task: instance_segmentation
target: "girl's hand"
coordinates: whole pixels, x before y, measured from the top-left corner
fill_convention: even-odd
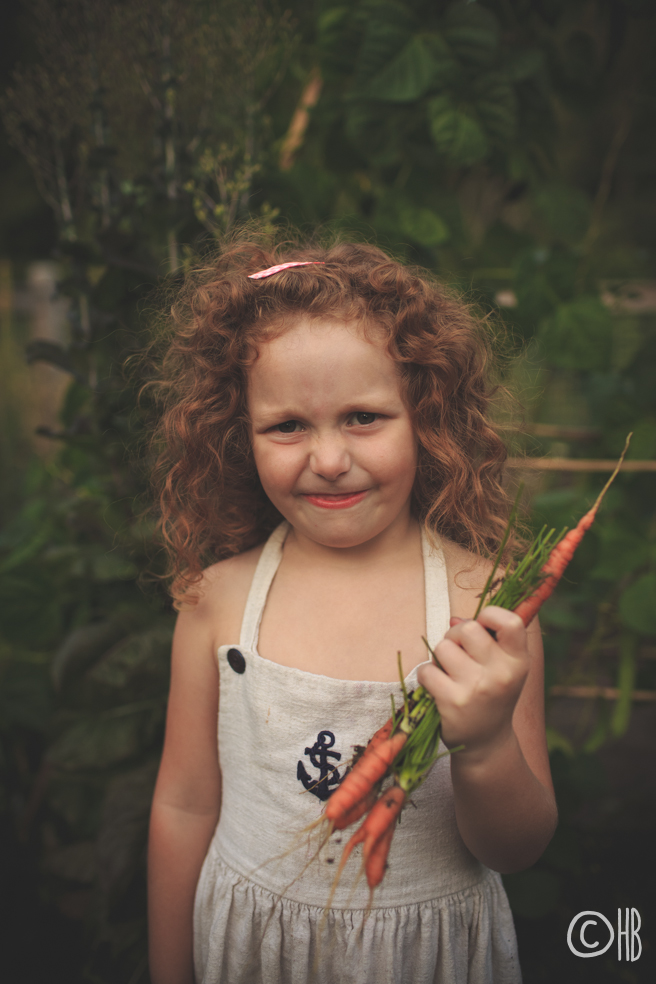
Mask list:
[[[488,606],[482,610],[477,621],[452,618],[452,626],[434,650],[442,669],[434,665],[423,665],[418,672],[418,680],[433,696],[442,717],[442,735],[444,743],[450,748],[461,745],[470,756],[489,751],[511,738],[513,713],[528,673],[530,661],[526,630],[520,617],[509,611],[495,606]],[[496,642],[486,629],[493,629],[496,633]]]

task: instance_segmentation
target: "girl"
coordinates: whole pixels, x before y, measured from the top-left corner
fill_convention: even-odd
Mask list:
[[[515,984],[520,978],[513,924],[499,874],[525,868],[537,859],[553,834],[556,818],[543,721],[543,662],[539,628],[502,609],[487,607],[475,623],[472,614],[504,526],[508,503],[499,483],[505,452],[488,421],[487,347],[480,327],[465,307],[424,274],[404,267],[370,245],[270,250],[242,243],[193,276],[174,310],[175,330],[165,362],[167,403],[161,426],[162,525],[172,560],[178,606],[165,746],[153,803],[150,832],[150,923],[152,984],[188,984],[221,984],[430,984]],[[390,693],[399,691],[396,655],[401,650],[408,688],[422,682],[434,696],[443,719],[443,743],[466,748],[440,760],[405,812],[392,844],[389,869],[367,914],[368,892],[354,859],[322,920],[341,846],[338,832],[314,861],[311,847],[293,837],[321,814],[324,802],[342,778],[352,755],[389,716]],[[435,648],[443,670],[426,662],[422,634]]]

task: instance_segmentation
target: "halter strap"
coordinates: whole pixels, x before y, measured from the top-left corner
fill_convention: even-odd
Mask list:
[[[259,633],[260,625],[269,589],[282,558],[282,548],[289,529],[289,525],[285,520],[273,532],[265,544],[257,564],[247,600],[242,623],[240,637],[240,646],[251,651],[256,650]]]

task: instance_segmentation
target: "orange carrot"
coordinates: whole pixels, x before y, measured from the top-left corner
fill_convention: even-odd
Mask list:
[[[403,808],[407,793],[396,784],[382,794],[359,829],[351,837],[345,847],[340,861],[339,872],[343,869],[351,853],[357,844],[364,842],[363,853],[368,884],[372,889],[378,885],[384,876],[386,861],[394,831],[394,823]]]
[[[606,492],[616,476],[624,459],[631,435],[629,435],[617,466],[592,507],[579,521],[576,527],[565,535],[551,552],[542,569],[545,578],[532,595],[522,601],[514,610],[522,619],[525,626],[529,625],[546,599],[551,595],[572,558],[585,533],[591,526]]]
[[[395,831],[395,823],[391,822],[390,825],[383,835],[374,843],[365,861],[365,869],[368,885],[372,890],[379,885],[383,879],[387,866],[387,859]]]
[[[355,823],[366,813],[370,810],[376,801],[381,784],[377,783],[371,789],[367,795],[354,804],[351,808],[339,813],[333,821],[333,829],[338,830],[343,830]]]
[[[325,811],[325,817],[334,823],[337,829],[341,829],[358,819],[366,809],[366,805],[361,812],[354,816],[355,808],[368,799],[372,791],[383,778],[407,739],[407,733],[400,731],[391,736],[393,722],[391,718],[372,738],[365,751],[328,800]]]

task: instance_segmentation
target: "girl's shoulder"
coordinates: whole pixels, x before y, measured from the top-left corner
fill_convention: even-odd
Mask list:
[[[455,542],[442,538],[440,543],[444,556],[448,581],[451,615],[463,618],[472,618],[478,605],[479,598],[492,568],[492,561],[468,550]]]
[[[181,614],[199,624],[204,624],[209,628],[212,635],[215,649],[225,644],[238,642],[244,610],[255,571],[264,543],[249,550],[211,565],[203,571],[200,579],[191,589],[188,603],[183,600],[180,609]]]

